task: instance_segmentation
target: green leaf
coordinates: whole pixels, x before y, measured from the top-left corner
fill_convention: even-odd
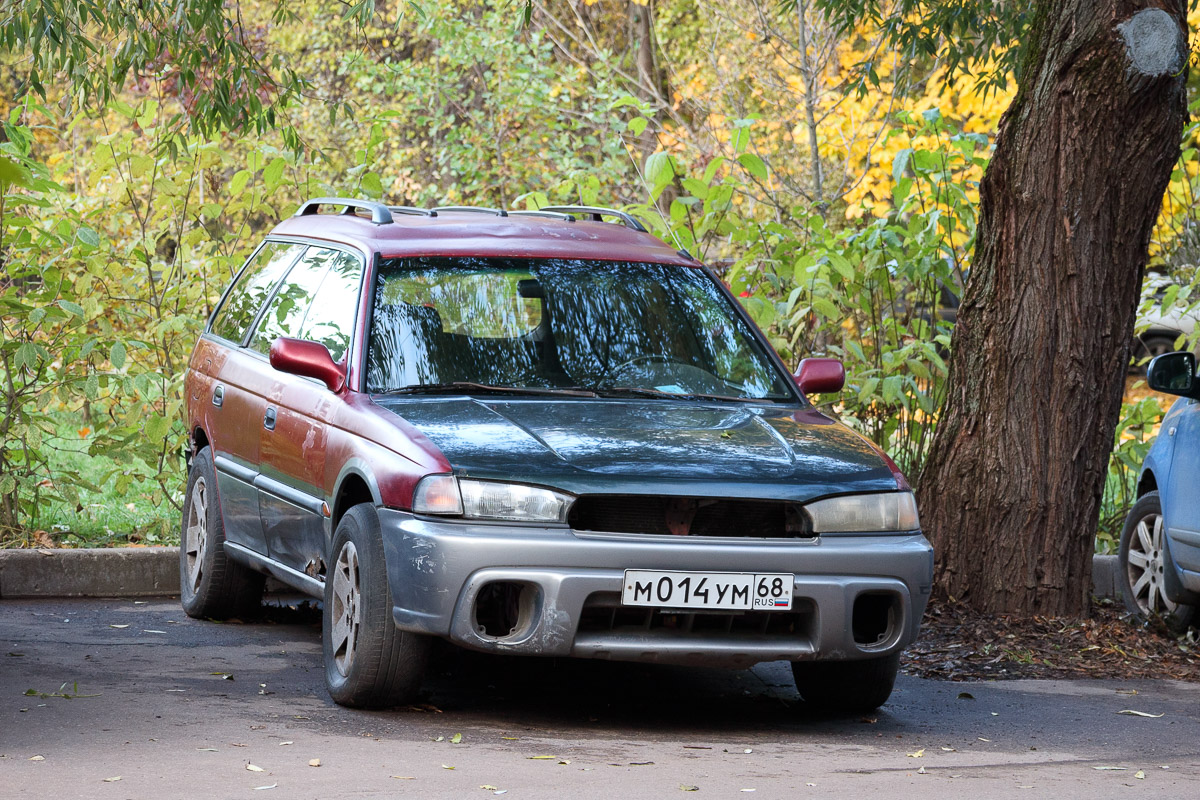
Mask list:
[[[640,136],[644,131],[648,124],[648,120],[642,116],[631,119],[627,124],[627,128],[633,136]]]
[[[67,312],[78,317],[83,317],[85,314],[83,307],[73,302],[65,300],[59,300],[58,305]]]
[[[237,172],[230,181],[229,190],[232,195],[238,195],[244,190],[250,177],[250,172],[244,169]]]
[[[31,176],[26,167],[0,153],[0,191],[13,184],[26,188],[31,188]]]
[[[94,230],[86,226],[81,226],[76,232],[77,237],[85,244],[94,248],[99,246],[100,242],[99,234]]]
[[[812,301],[813,308],[820,314],[827,319],[832,320],[840,320],[843,316],[835,304],[827,298],[821,297],[814,297]]]
[[[898,183],[902,180],[912,152],[912,148],[906,148],[899,151],[893,159],[893,168],[892,172],[894,181]]]
[[[660,187],[670,182],[676,176],[673,161],[668,153],[660,151],[649,156],[646,161],[644,172],[646,181],[653,187]]]
[[[383,187],[381,179],[377,172],[368,172],[363,176],[361,186],[365,192],[374,197],[381,197],[383,193]]]
[[[270,187],[277,185],[282,177],[286,162],[283,157],[277,157],[271,161],[263,171],[263,181]]]
[[[115,370],[119,370],[125,365],[127,352],[125,346],[122,342],[118,341],[113,344],[110,353],[109,360]]]
[[[750,153],[743,153],[737,157],[737,161],[759,181],[766,182],[768,178],[768,170],[766,164],[757,155]]]
[[[156,443],[160,442],[166,437],[169,427],[169,423],[166,418],[158,414],[153,414],[146,422],[145,429],[145,433],[147,437],[151,442]]]

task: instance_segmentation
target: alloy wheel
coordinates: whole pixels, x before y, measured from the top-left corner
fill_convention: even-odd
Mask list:
[[[1163,520],[1161,514],[1151,512],[1145,515],[1138,522],[1129,542],[1127,557],[1127,577],[1137,605],[1143,612],[1158,613],[1169,613],[1175,610],[1176,604],[1166,597],[1164,589]]]
[[[353,542],[347,541],[339,553],[332,577],[331,639],[335,665],[341,675],[348,676],[353,663],[361,626],[360,579],[359,559]]]
[[[208,545],[207,490],[206,479],[201,476],[194,482],[188,510],[188,522],[185,533],[185,551],[187,563],[188,583],[193,593],[198,592],[201,581],[204,576],[204,562]]]

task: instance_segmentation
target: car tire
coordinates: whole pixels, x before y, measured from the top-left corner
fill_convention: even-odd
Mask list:
[[[210,448],[204,447],[192,459],[183,506],[180,539],[180,581],[181,605],[188,615],[195,618],[225,619],[254,613],[261,605],[265,576],[229,559],[224,549],[225,535],[219,500],[217,481]]]
[[[1132,613],[1144,619],[1158,616],[1172,632],[1182,633],[1191,625],[1196,615],[1194,606],[1171,601],[1165,594],[1164,572],[1166,567],[1164,548],[1166,544],[1159,491],[1152,491],[1140,497],[1128,513],[1121,535],[1118,552],[1118,583],[1125,606]]]
[[[852,661],[804,661],[792,662],[792,670],[797,689],[804,701],[805,709],[822,713],[864,713],[872,711],[885,703],[891,695],[899,668],[899,652],[888,656]]]
[[[322,634],[327,689],[334,701],[343,706],[359,708],[387,708],[408,701],[415,695],[424,674],[430,648],[430,637],[397,629],[392,616],[392,601],[385,562],[380,524],[375,510],[370,504],[360,504],[350,509],[337,525],[325,587]]]

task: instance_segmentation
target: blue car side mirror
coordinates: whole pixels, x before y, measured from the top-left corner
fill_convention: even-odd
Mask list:
[[[1196,376],[1196,357],[1190,352],[1174,352],[1160,355],[1152,360],[1147,371],[1147,382],[1151,389],[1162,392],[1192,398],[1200,397],[1200,383]]]

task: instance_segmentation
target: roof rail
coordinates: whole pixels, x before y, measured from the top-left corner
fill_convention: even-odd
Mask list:
[[[427,217],[437,217],[437,209],[429,209],[406,206],[389,206],[389,211],[409,215],[413,215]]]
[[[371,222],[377,225],[383,225],[393,223],[393,218],[389,207],[381,203],[370,201],[336,197],[324,197],[305,201],[296,212],[294,216],[301,216],[318,214],[321,205],[344,206],[343,214],[353,214],[359,209],[370,211],[371,215]]]
[[[464,206],[438,206],[433,209],[434,212],[446,211],[447,212],[471,212],[486,213],[501,217],[507,217],[509,213],[505,209],[486,207]]]
[[[602,217],[609,216],[618,218],[625,227],[640,232],[648,232],[641,222],[629,214],[615,209],[599,207],[569,205],[571,206],[549,206],[542,209],[542,211],[581,215],[589,217],[594,221],[602,221]]]
[[[571,222],[576,222],[575,217],[568,213],[546,209],[540,209],[538,210],[516,210],[507,213],[511,216],[537,216],[551,218]]]

